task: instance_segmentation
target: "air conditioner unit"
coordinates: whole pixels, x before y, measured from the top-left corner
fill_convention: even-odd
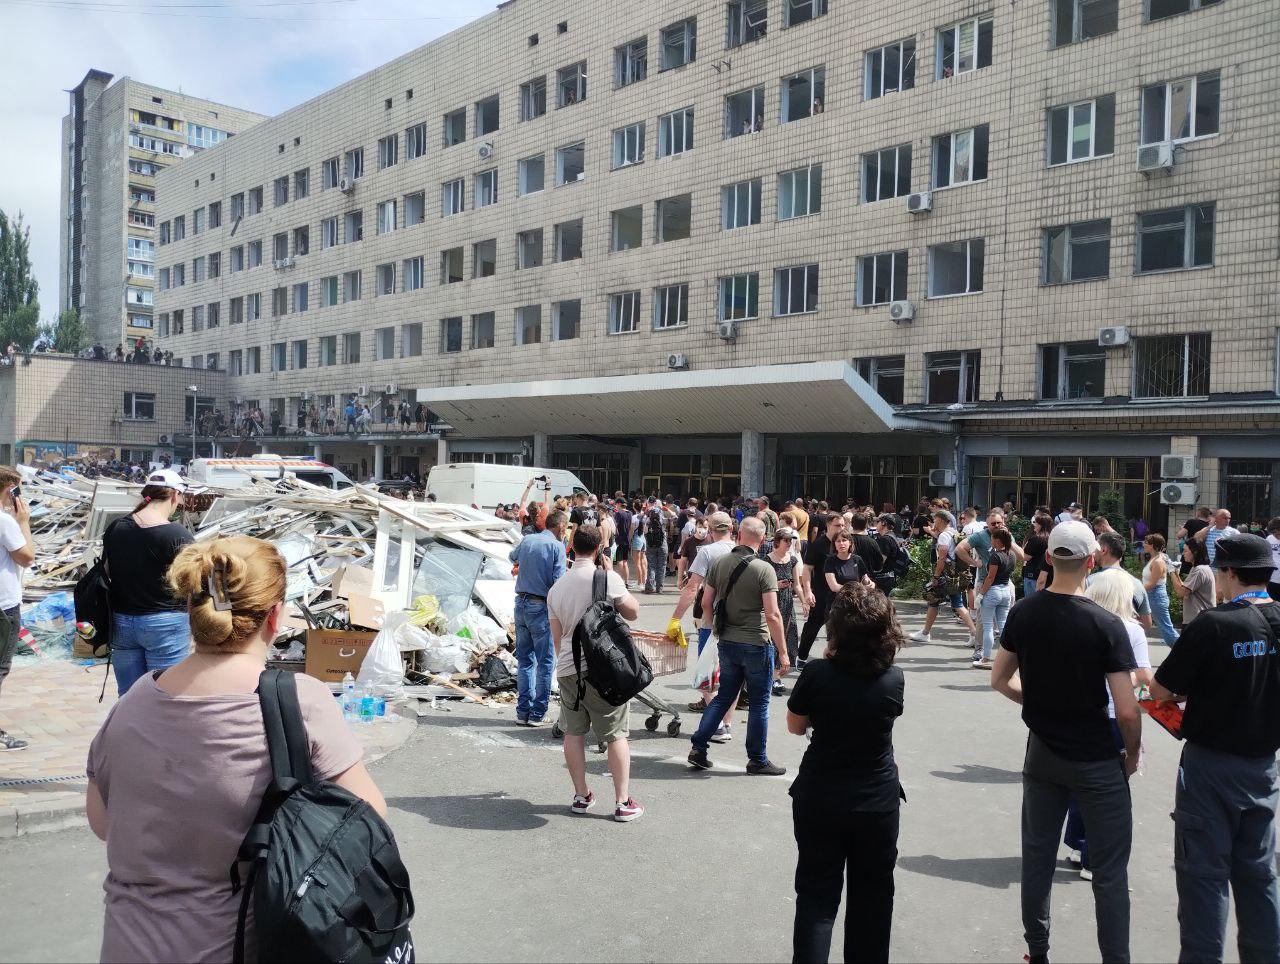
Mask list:
[[[1127,326],[1108,326],[1100,329],[1098,335],[1098,344],[1103,347],[1116,347],[1128,344],[1130,340],[1130,334]]]
[[[907,195],[906,205],[909,212],[915,214],[932,211],[932,192],[920,192]]]
[[[369,389],[367,385],[358,385],[357,395],[362,398],[367,397],[369,393]]]
[[[383,395],[396,395],[399,387],[394,383],[388,383],[384,386]]]
[[[915,316],[915,308],[913,302],[907,300],[891,301],[889,308],[889,318],[897,324],[902,324],[911,322]]]
[[[1161,484],[1160,493],[1160,502],[1164,505],[1194,505],[1198,497],[1195,484],[1180,482],[1166,482]]]
[[[1161,456],[1161,466],[1160,471],[1162,479],[1195,479],[1198,474],[1197,458],[1193,456],[1186,456],[1167,454]]]
[[[339,190],[344,193],[351,193],[354,189],[354,182],[349,176],[343,176],[339,178],[338,185]]]
[[[161,446],[166,446],[170,444],[170,440],[168,435],[160,435],[157,444]]]
[[[492,157],[494,150],[494,146],[492,142],[483,142],[478,146],[477,153],[481,160],[486,160]]]
[[[1138,147],[1137,164],[1138,171],[1148,175],[1153,172],[1158,171],[1171,172],[1175,164],[1174,145],[1170,142],[1163,142],[1154,144]]]
[[[935,488],[954,487],[956,481],[955,472],[950,469],[933,469],[929,471],[929,486]]]
[[[734,320],[722,320],[717,323],[717,333],[720,338],[726,341],[732,341],[736,340],[738,333],[738,322]]]
[[[688,369],[689,365],[687,358],[683,353],[672,353],[667,356],[667,365],[670,370],[684,370]]]

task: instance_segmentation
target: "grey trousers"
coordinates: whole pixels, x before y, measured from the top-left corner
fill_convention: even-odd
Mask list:
[[[1060,757],[1034,734],[1029,735],[1023,773],[1021,902],[1025,940],[1031,955],[1048,954],[1049,946],[1051,884],[1056,866],[1059,843],[1070,796],[1075,794],[1089,841],[1098,942],[1103,962],[1129,962],[1130,903],[1127,872],[1132,840],[1131,798],[1120,755],[1104,761],[1079,762]]]
[[[19,631],[21,627],[21,605],[0,612],[0,686],[9,674],[17,645]]]
[[[1238,932],[1238,949],[1241,962],[1272,962],[1280,960],[1280,901],[1277,894],[1275,817],[1280,788],[1275,757],[1247,758],[1188,743],[1182,753],[1175,795],[1175,834],[1174,847],[1182,962],[1220,962],[1223,958],[1230,889],[1235,895]]]

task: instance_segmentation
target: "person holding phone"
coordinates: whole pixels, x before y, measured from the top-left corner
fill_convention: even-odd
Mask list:
[[[0,687],[9,673],[16,648],[21,623],[22,573],[35,559],[35,543],[31,532],[29,510],[21,495],[21,477],[14,468],[0,465],[0,515],[0,594],[0,676]],[[17,751],[27,748],[28,743],[0,729],[0,752]]]

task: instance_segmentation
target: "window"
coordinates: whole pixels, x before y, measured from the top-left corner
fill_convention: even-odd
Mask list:
[[[895,251],[858,258],[857,304],[862,307],[885,304],[906,299],[908,295],[908,251]]]
[[[1215,205],[1210,203],[1138,214],[1138,273],[1211,266],[1213,261]]]
[[[185,237],[185,217],[180,215],[173,219],[173,230],[172,237],[173,241],[182,241]]]
[[[495,312],[483,312],[472,315],[471,322],[472,339],[471,344],[471,349],[478,349],[493,348],[495,344]]]
[[[727,231],[760,223],[762,179],[754,179],[724,186],[722,190],[722,228]]]
[[[477,174],[473,176],[474,206],[479,208],[495,204],[498,199],[498,169],[491,169]]]
[[[911,182],[912,148],[909,143],[863,155],[862,174],[862,202],[868,204],[910,194]]]
[[[464,281],[464,249],[460,246],[441,251],[441,284],[450,284]]]
[[[644,158],[645,136],[645,122],[638,122],[613,131],[612,140],[613,145],[612,166],[616,169],[642,162]]]
[[[421,323],[408,323],[400,326],[401,340],[400,357],[420,357],[423,352],[423,345],[422,341],[423,327]]]
[[[1094,341],[1086,341],[1042,346],[1040,350],[1040,384],[1039,399],[1044,400],[1059,400],[1103,397],[1105,386],[1105,350]]]
[[[758,318],[759,274],[752,272],[723,277],[719,279],[719,303],[718,316],[719,320],[748,320]]]
[[[443,115],[443,144],[445,148],[462,143],[466,140],[466,108],[460,108]]]
[[[228,374],[233,377],[237,377],[243,374],[243,354],[242,350],[232,350],[228,352]]]
[[[336,246],[339,242],[338,218],[335,216],[323,220],[321,223],[322,243],[322,249],[327,249]]]
[[[539,77],[522,84],[520,88],[520,121],[529,121],[545,115],[547,108],[547,90],[545,77]]]
[[[584,101],[587,95],[587,87],[586,62],[584,61],[562,68],[557,73],[557,107],[564,107]]]
[[[374,297],[395,294],[395,267],[393,262],[376,266],[375,271],[375,286]]]
[[[1185,13],[1216,5],[1222,0],[1148,0],[1147,7],[1147,20],[1154,21]]]
[[[244,297],[232,297],[229,302],[229,324],[240,324],[244,322]]]
[[[474,120],[476,136],[481,137],[496,132],[500,126],[500,100],[499,95],[492,95],[477,102],[474,106]]]
[[[424,285],[424,259],[422,255],[402,260],[402,291],[408,291],[420,290]]]
[[[728,4],[728,13],[726,47],[733,48],[764,37],[767,33],[768,11],[768,0],[735,0]]]
[[[812,20],[827,13],[827,0],[784,0],[784,26],[791,27]]]
[[[653,326],[655,330],[660,330],[687,326],[688,320],[689,284],[680,284],[655,288],[653,303],[654,315]]]
[[[197,257],[192,259],[192,282],[197,283],[202,282],[205,278],[205,261],[203,257]]]
[[[391,134],[378,139],[378,169],[383,170],[396,164],[399,157],[399,134]]]
[[[304,225],[294,229],[293,234],[293,247],[295,256],[306,256],[309,252],[309,226]]]
[[[774,315],[783,316],[814,312],[818,310],[819,277],[819,266],[815,264],[776,268],[774,282]]]
[[[542,191],[545,186],[545,155],[539,154],[518,161],[518,192],[522,197]]]
[[[936,79],[943,79],[990,66],[992,57],[993,19],[989,16],[966,20],[943,28],[937,33],[937,62]]]
[[[925,355],[925,404],[948,404],[977,402],[979,395],[980,351],[950,351]]]
[[[542,312],[541,305],[530,305],[517,308],[515,312],[515,345],[522,345],[541,343],[541,320]]]
[[[158,274],[158,288],[162,291],[170,289],[171,285],[170,276],[170,268],[160,268]]]
[[[933,141],[933,188],[938,189],[986,180],[987,175],[988,125],[981,125],[975,128],[950,133],[935,137]]]
[[[309,306],[309,284],[306,282],[301,282],[293,285],[293,303],[295,312],[304,312],[308,310]]]
[[[892,93],[913,89],[915,85],[916,53],[916,44],[914,38],[899,41],[868,52],[865,59],[865,98],[870,101]]]
[[[153,260],[155,252],[155,243],[148,239],[133,237],[128,238],[128,258],[147,260]]]
[[[287,342],[279,342],[271,344],[271,371],[276,372],[286,371],[287,367]]]
[[[1118,29],[1118,0],[1052,0],[1053,31],[1052,46],[1057,47],[1090,39],[1114,32]]]
[[[322,161],[322,189],[328,189],[337,187],[340,179],[339,168],[339,157],[333,157]]]
[[[306,369],[308,366],[308,342],[304,339],[299,339],[292,342],[291,348],[293,369]]]
[[[191,309],[192,319],[192,332],[199,332],[204,330],[205,305],[196,305]]]
[[[856,366],[858,373],[887,403],[901,405],[904,401],[904,388],[905,356],[898,355],[857,359]]]
[[[425,219],[425,192],[415,192],[405,196],[405,226],[407,227],[423,223]]]
[[[641,292],[637,290],[609,295],[609,323],[608,334],[632,333],[638,331],[638,325],[640,314]]]
[[[279,261],[287,258],[289,253],[289,237],[287,232],[281,232],[273,235],[273,261]]]
[[[337,340],[337,335],[323,336],[319,341],[319,359],[318,363],[320,367],[331,367],[338,364]]]
[[[344,217],[344,241],[348,244],[358,242],[363,239],[363,215],[361,210],[348,212]]]
[[[810,166],[784,172],[778,176],[778,220],[787,220],[821,213],[821,202],[822,169],[821,165]]]
[[[374,361],[382,361],[394,359],[394,327],[387,326],[376,329],[374,333]]]
[[[126,420],[155,420],[155,394],[138,392],[123,392],[122,418]]]
[[[516,236],[517,250],[516,269],[523,269],[539,267],[543,265],[543,254],[544,246],[543,229],[539,228],[518,232]]]
[[[205,212],[204,208],[198,208],[193,213],[193,228],[192,232],[193,236],[198,235],[204,230],[204,218]],[[286,199],[287,197],[287,178],[285,178],[285,185]],[[154,195],[152,191],[152,200],[154,200]]]
[[[343,273],[343,293],[345,302],[349,302],[359,300],[362,294],[362,274],[360,270],[354,270]]]
[[[263,188],[260,186],[250,189],[247,193],[247,213],[252,216],[263,211]]]
[[[289,195],[289,177],[286,175],[275,179],[273,183],[273,198],[274,206],[278,207],[287,203]]]
[[[556,262],[562,262],[581,259],[583,255],[583,223],[581,219],[555,224],[554,233],[554,258]]]
[[[691,232],[691,195],[687,194],[657,201],[655,207],[656,234],[655,239],[658,243],[688,239]]]
[[[629,250],[641,246],[643,234],[643,207],[637,206],[611,211],[611,251],[616,252]]]
[[[321,290],[321,307],[327,307],[336,306],[339,302],[338,276],[331,276],[323,277],[320,282]]]
[[[1115,95],[1108,94],[1092,100],[1051,108],[1048,115],[1048,162],[1050,166],[1109,156],[1113,153]]]
[[[585,142],[574,144],[559,148],[556,153],[556,181],[557,185],[569,184],[581,181],[585,178]]]
[[[806,70],[783,79],[781,95],[781,122],[785,123],[805,118],[822,113],[824,109],[825,70],[822,66]]]
[[[1102,219],[1046,229],[1044,233],[1043,284],[1056,284],[1108,278],[1109,274],[1110,220]]]
[[[663,28],[661,32],[661,69],[666,70],[679,67],[696,60],[696,18],[691,18]]]
[[[260,266],[262,262],[262,240],[248,241],[247,248],[247,267],[252,268]]]
[[[423,122],[407,128],[405,132],[405,160],[407,161],[419,158],[426,154],[427,124]]]
[[[694,143],[694,108],[689,107],[659,117],[659,136],[658,157],[674,156],[692,150]]]
[[[983,274],[984,242],[982,238],[937,245],[929,247],[929,297],[941,297],[977,293],[983,291]]]
[[[446,217],[460,213],[465,210],[465,178],[458,178],[442,184],[442,217]]]
[[[172,315],[173,322],[172,329],[172,334],[179,335],[184,332],[184,313],[182,309],[176,309]]]
[[[615,70],[615,86],[620,88],[644,80],[647,75],[647,39],[643,37],[615,48],[614,54]]]
[[[472,245],[473,253],[473,278],[492,277],[496,272],[497,244],[496,239],[489,239],[481,242],[477,242]]]
[[[181,287],[185,285],[185,263],[178,263],[172,267],[172,287]],[[137,303],[140,299],[130,298],[131,303]]]
[[[733,138],[762,130],[764,121],[764,90],[763,85],[726,96],[725,107],[725,138]]]
[[[171,222],[165,221],[159,225],[159,244],[163,246],[170,243],[171,235]]]
[[[244,217],[244,210],[245,198],[243,193],[238,193],[231,196],[230,201],[230,219],[233,224]]]
[[[309,168],[303,168],[293,173],[293,183],[295,200],[301,200],[307,197],[309,193]],[[213,222],[213,205],[210,206],[211,226],[215,226]]]
[[[360,333],[356,332],[343,334],[343,359],[345,364],[355,364],[360,362],[361,352],[361,338]]]
[[[1141,337],[1134,338],[1134,397],[1139,398],[1202,397],[1209,395],[1210,333]]]
[[[154,264],[149,262],[139,262],[130,260],[127,264],[127,272],[130,277],[149,278],[154,277],[155,273]]]
[[[440,354],[453,353],[458,353],[462,351],[462,334],[463,320],[461,316],[442,319],[440,323],[440,341],[439,350]]]
[[[245,374],[260,374],[262,370],[261,348],[256,346],[248,348],[246,354]]]
[[[1217,134],[1219,129],[1219,105],[1220,83],[1218,71],[1208,71],[1195,76],[1146,87],[1142,92],[1141,144],[1150,144],[1169,141],[1177,143]]]
[[[344,157],[344,170],[347,178],[353,182],[363,176],[363,158],[364,160],[363,148],[355,148],[345,152]]]

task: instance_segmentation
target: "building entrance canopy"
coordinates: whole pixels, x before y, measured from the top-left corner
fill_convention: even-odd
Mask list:
[[[677,435],[740,433],[878,433],[898,429],[945,431],[948,426],[900,417],[847,362],[835,361],[799,364],[444,387],[419,389],[417,397],[453,428],[454,434],[465,437],[524,436],[536,434]]]

